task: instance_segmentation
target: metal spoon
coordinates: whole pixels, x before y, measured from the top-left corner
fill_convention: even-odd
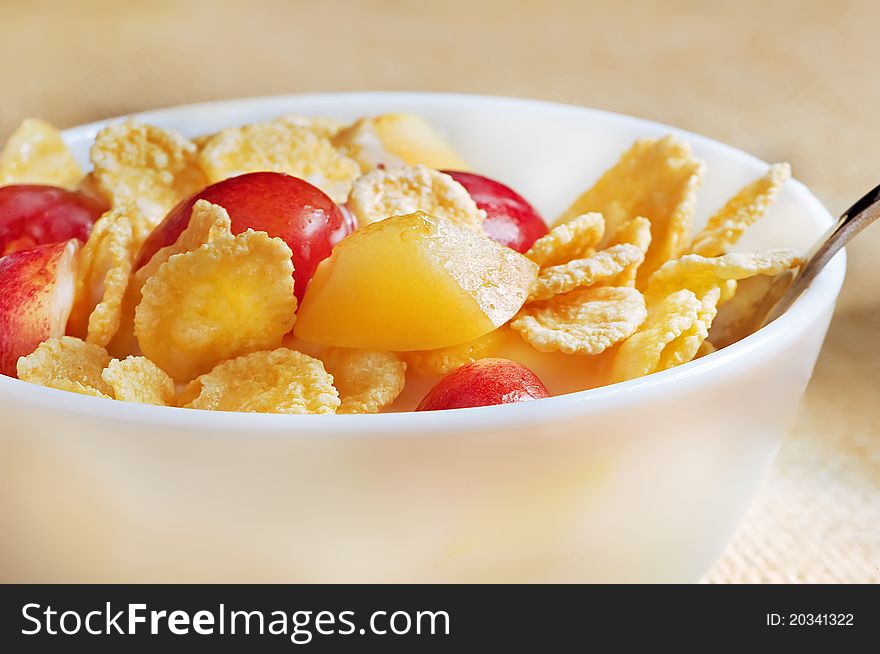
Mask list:
[[[804,257],[804,262],[797,272],[787,271],[774,277],[757,277],[741,282],[736,295],[744,294],[744,301],[730,303],[721,307],[709,338],[717,349],[737,341],[776,319],[780,316],[796,301],[835,254],[863,229],[880,217],[880,185],[865,195],[843,213],[837,222],[822,235]],[[742,315],[742,304],[747,301],[753,309]]]

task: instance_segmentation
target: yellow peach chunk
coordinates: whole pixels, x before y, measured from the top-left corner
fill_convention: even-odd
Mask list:
[[[83,173],[76,160],[64,142],[58,129],[42,120],[26,119],[11,135],[5,147],[0,150],[0,185],[11,184],[46,184],[74,188],[83,179]]]
[[[538,266],[518,253],[451,221],[416,212],[371,224],[355,232],[336,246],[331,257],[319,266],[300,307],[294,333],[299,338],[324,345],[400,352],[439,348],[466,342],[489,332],[508,321],[522,306],[537,275]]]
[[[359,163],[365,172],[380,165],[421,164],[436,169],[469,170],[469,168],[452,147],[432,126],[419,116],[408,113],[390,113],[361,119],[349,127],[338,132],[333,138],[334,145],[343,148]]]

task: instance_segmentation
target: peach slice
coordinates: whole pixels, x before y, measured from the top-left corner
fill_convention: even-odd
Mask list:
[[[380,165],[398,165],[402,163],[410,165],[422,164],[431,168],[440,169],[469,170],[468,166],[455,151],[432,126],[419,116],[408,113],[388,113],[370,118],[362,118],[349,127],[338,132],[333,139],[334,146],[345,148],[351,156],[357,160],[365,172]]]
[[[22,356],[30,354],[45,340],[62,336],[74,300],[76,256],[79,245],[76,239],[15,252],[0,259],[0,374],[16,377],[16,361]]]
[[[439,348],[466,342],[487,333],[508,321],[521,307],[537,275],[538,266],[518,253],[451,221],[416,212],[371,224],[357,231],[338,244],[329,258],[319,266],[300,307],[294,332],[298,338],[324,345],[391,351],[407,351]]]

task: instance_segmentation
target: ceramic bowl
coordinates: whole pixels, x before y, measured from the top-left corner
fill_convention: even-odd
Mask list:
[[[841,253],[787,314],[744,340],[686,365],[633,381],[522,404],[440,412],[342,416],[297,416],[221,413],[143,406],[71,394],[0,377],[0,523],[0,578],[4,581],[566,582],[688,582],[698,580],[723,550],[766,476],[809,379],[844,277],[845,261]],[[143,113],[140,119],[194,135],[291,112],[349,118],[390,111],[413,111],[440,128],[474,169],[512,185],[549,217],[557,215],[638,137],[680,133],[709,166],[699,198],[698,226],[743,184],[766,171],[766,163],[723,144],[667,126],[595,110],[534,101],[463,95],[371,93],[286,96],[212,103]],[[766,218],[749,232],[738,249],[808,246],[831,222],[830,214],[800,182],[789,181]],[[65,139],[85,164],[89,143],[104,121],[65,131]]]

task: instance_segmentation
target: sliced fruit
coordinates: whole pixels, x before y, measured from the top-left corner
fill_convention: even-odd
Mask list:
[[[62,337],[73,303],[75,291],[77,240],[70,240],[65,242],[40,246],[29,250],[20,251],[0,258],[0,373],[10,376],[16,376],[16,365],[19,357],[30,354],[46,339]]]
[[[514,403],[550,397],[543,384],[533,372],[524,366],[514,361],[500,358],[485,358],[463,366],[446,375],[424,398],[415,411],[424,411],[452,409]]]
[[[95,220],[109,208],[102,200],[88,194],[52,186],[31,184],[0,186],[0,256],[20,250],[30,249],[40,245],[67,241],[73,237],[85,243]]]
[[[42,120],[26,119],[13,133],[0,153],[0,185],[11,184],[45,184],[61,186],[68,188],[75,187],[83,177],[81,168],[63,140],[58,129]]]
[[[271,172],[257,172],[230,178],[209,186],[174,208],[143,245],[138,260],[138,267],[145,265],[159,249],[174,243],[189,223],[193,207],[199,199],[224,207],[229,214],[233,233],[238,234],[248,229],[266,232],[271,236],[283,239],[291,249],[294,268],[295,291],[298,299],[302,298],[318,263],[329,256],[333,246],[353,229],[339,207],[324,193],[304,180],[281,173]]]
[[[548,227],[543,219],[529,202],[506,185],[482,175],[454,170],[445,170],[444,172],[462,185],[468,192],[479,208],[486,212],[486,218],[482,225],[486,235],[500,243],[524,254],[537,239],[548,233]]]
[[[344,148],[361,166],[365,172],[381,165],[420,164],[437,169],[448,168],[465,171],[468,167],[455,151],[432,126],[419,116],[408,113],[387,113],[375,117],[360,119],[349,127],[338,132],[333,139],[334,145]]]
[[[339,244],[329,259],[319,267],[299,309],[295,333],[297,337],[323,345],[393,351],[434,349],[466,342],[489,332],[509,320],[523,304],[537,275],[537,265],[510,249],[453,222],[418,212],[392,217],[360,229]]]

